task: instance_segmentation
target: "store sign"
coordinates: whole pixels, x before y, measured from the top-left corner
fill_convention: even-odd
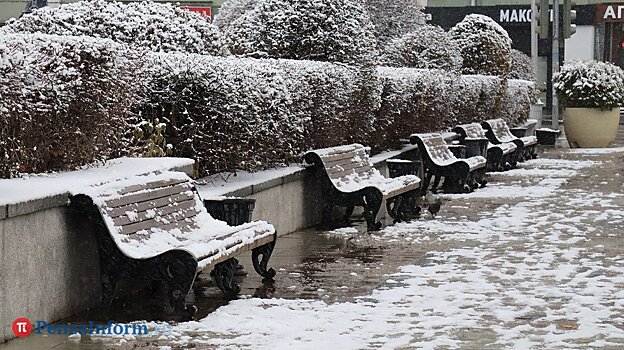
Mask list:
[[[596,7],[596,22],[624,22],[624,4],[597,4]]]
[[[500,9],[499,19],[499,23],[524,23],[531,22],[531,16],[532,12],[531,9]]]
[[[211,18],[211,7],[188,7],[184,6],[183,9],[198,13],[199,14],[209,19]]]

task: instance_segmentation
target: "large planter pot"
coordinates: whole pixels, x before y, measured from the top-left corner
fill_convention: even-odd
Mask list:
[[[585,147],[590,148],[599,148],[608,147],[612,145],[617,135],[620,117],[620,108],[604,111],[599,109],[585,108],[566,108],[564,111],[564,124],[566,137],[571,148]]]

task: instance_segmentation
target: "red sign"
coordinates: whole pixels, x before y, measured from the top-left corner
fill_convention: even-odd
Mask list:
[[[19,318],[15,320],[14,321],[12,325],[12,330],[15,335],[16,336],[20,338],[26,337],[31,333],[32,329],[32,325],[28,319],[24,318]]]
[[[195,12],[209,19],[211,18],[211,7],[186,7],[186,6],[182,8],[190,11]]]

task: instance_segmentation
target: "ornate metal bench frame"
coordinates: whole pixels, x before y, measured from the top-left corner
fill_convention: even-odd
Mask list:
[[[482,123],[483,128],[486,130],[486,135],[492,144],[500,144],[509,142],[513,142],[517,148],[515,153],[516,157],[515,158],[518,163],[527,160],[537,158],[537,139],[533,136],[519,138],[513,135],[507,124],[504,120],[499,118],[500,119],[493,119],[487,120]]]
[[[325,201],[322,220],[325,224],[330,221],[331,213],[335,206],[347,207],[343,219],[348,221],[357,205],[363,207],[368,230],[373,231],[379,230],[382,225],[376,218],[384,199],[386,200],[386,207],[389,215],[397,222],[403,220],[406,212],[412,210],[419,212],[420,208],[411,205],[416,202],[412,199],[420,196],[420,185],[416,189],[403,191],[387,197],[373,182],[355,191],[346,192],[338,189],[331,179],[326,164],[323,159],[317,152],[321,149],[304,154],[303,160],[310,170],[315,172],[314,176],[319,179],[322,195]],[[366,165],[364,168],[376,171],[369,159],[364,146],[356,144],[348,146],[357,148],[358,155]],[[348,159],[343,168],[356,174],[361,164],[349,164]]]
[[[123,252],[113,238],[99,207],[90,196],[83,194],[78,194],[71,197],[70,210],[84,217],[95,226],[100,262],[100,268],[102,288],[102,303],[105,307],[109,307],[113,300],[118,282],[123,279],[128,280],[164,281],[168,288],[169,301],[172,308],[184,318],[189,320],[194,315],[197,309],[194,305],[186,305],[186,298],[190,291],[196,277],[203,268],[214,268],[211,275],[219,289],[228,297],[235,297],[240,291],[240,287],[234,283],[234,274],[239,269],[238,261],[233,257],[252,249],[252,261],[255,271],[264,278],[267,282],[272,280],[276,273],[274,269],[268,267],[268,263],[273,251],[277,238],[276,232],[268,239],[259,240],[236,251],[232,254],[223,257],[214,263],[200,268],[199,264],[200,260],[188,251],[183,249],[171,249],[149,258],[139,259],[130,257]],[[197,193],[193,187],[194,197],[199,198]],[[210,231],[210,227],[205,227],[206,232]],[[203,202],[196,200],[197,205]],[[170,198],[176,196],[172,194]]]
[[[458,159],[452,154],[441,135],[437,134],[413,134],[410,138],[411,143],[417,145],[425,168],[425,177],[423,189],[427,189],[430,184],[433,177],[435,177],[432,188],[432,192],[436,193],[439,185],[442,178],[444,178],[443,189],[445,193],[465,193],[470,192],[479,187],[483,187],[488,183],[485,179],[485,175],[487,168],[485,159],[483,157],[483,166],[471,170],[471,168],[466,159]],[[451,163],[447,164],[441,164],[443,159],[437,159],[434,155],[430,154],[429,148],[425,144],[425,140],[432,140],[442,146],[442,143],[446,148],[447,156]]]
[[[506,149],[501,145],[505,144],[496,145],[492,144],[487,137],[485,131],[480,124],[477,123],[458,125],[452,130],[460,136],[460,143],[464,144],[468,149],[467,156],[474,156],[479,155],[484,156],[487,160],[487,165],[488,171],[502,171],[512,169],[517,166],[517,156],[515,152],[517,148],[514,142],[507,143],[513,146],[513,150]]]

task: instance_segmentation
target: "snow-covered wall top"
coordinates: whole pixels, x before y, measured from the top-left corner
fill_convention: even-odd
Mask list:
[[[120,158],[107,161],[101,165],[86,166],[82,170],[34,175],[28,175],[21,178],[9,179],[0,179],[0,206],[13,204],[41,199],[58,195],[79,192],[81,188],[117,180],[127,179],[134,176],[158,171],[175,170],[191,171],[194,164],[193,159],[165,157],[167,158]]]

